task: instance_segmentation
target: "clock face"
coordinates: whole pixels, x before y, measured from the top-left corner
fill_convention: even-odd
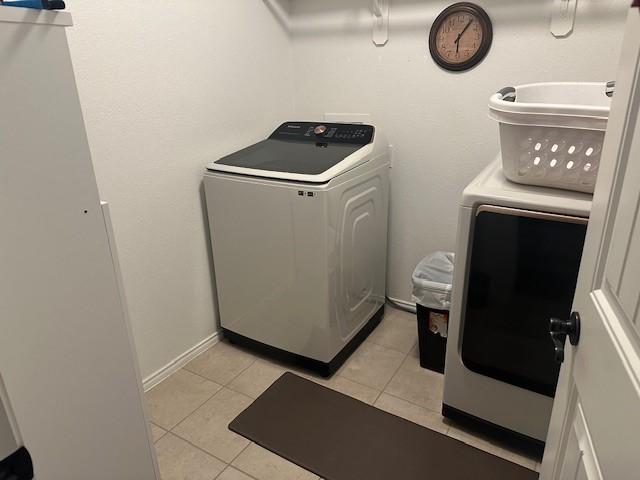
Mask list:
[[[431,54],[434,60],[443,68],[456,71],[465,70],[474,66],[482,60],[488,51],[491,43],[492,35],[491,23],[486,13],[478,6],[464,2],[452,5],[443,11],[436,19],[431,29],[429,42]]]
[[[482,28],[477,18],[470,13],[464,12],[450,14],[446,17],[437,30],[437,41],[436,48],[439,56],[449,62],[458,64],[467,60],[477,53],[481,45],[483,34]]]

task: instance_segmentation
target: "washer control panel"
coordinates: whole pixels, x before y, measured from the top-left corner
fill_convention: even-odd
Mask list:
[[[372,125],[358,124],[332,123],[322,122],[285,122],[274,131],[269,138],[273,139],[282,140],[301,141],[319,143],[338,143],[364,145],[371,143],[373,139],[375,129]]]

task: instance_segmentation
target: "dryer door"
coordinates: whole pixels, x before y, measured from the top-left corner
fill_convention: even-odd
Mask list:
[[[587,219],[575,217],[492,206],[480,206],[477,211],[473,230],[469,272],[466,282],[466,304],[463,312],[462,359],[466,367],[473,371],[550,397],[554,396],[560,366],[554,360],[554,348],[548,332],[549,317],[569,318],[587,225]]]

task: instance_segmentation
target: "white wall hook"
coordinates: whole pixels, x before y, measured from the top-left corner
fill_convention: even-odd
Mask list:
[[[373,0],[373,4],[372,6],[373,12],[376,17],[381,17],[383,14],[381,4],[381,0]]]
[[[382,46],[386,44],[388,40],[389,9],[388,0],[372,0],[373,22],[373,43],[378,46]]]
[[[566,37],[572,33],[576,14],[577,0],[554,0],[552,7],[552,14],[550,28],[551,33],[556,37]]]

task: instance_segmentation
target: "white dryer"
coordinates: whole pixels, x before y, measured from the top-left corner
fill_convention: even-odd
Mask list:
[[[444,383],[443,416],[474,425],[541,454],[544,447],[559,371],[549,333],[549,317],[569,318],[592,198],[589,194],[515,184],[504,178],[499,157],[464,189],[459,216],[453,288]]]
[[[380,321],[384,312],[390,163],[388,145],[380,131],[369,125],[302,122],[285,122],[266,139],[209,164],[204,179],[221,325],[224,336],[233,341],[330,376]]]

